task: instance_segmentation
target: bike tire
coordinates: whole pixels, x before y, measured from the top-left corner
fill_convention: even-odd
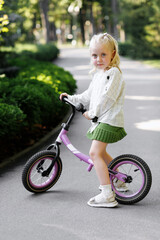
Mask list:
[[[26,163],[22,172],[22,181],[23,185],[26,189],[27,190],[34,193],[41,193],[46,191],[56,184],[62,172],[62,162],[60,158],[58,157],[49,176],[42,176],[42,174],[49,166],[54,159],[55,159],[56,155],[55,153],[49,150],[45,150],[37,153],[30,158]]]
[[[128,170],[128,176],[129,174],[132,178],[132,182],[131,183],[127,183],[128,190],[123,192],[119,192],[119,190],[117,190],[115,182],[116,182],[114,177],[110,176],[111,183],[113,191],[116,193],[116,199],[119,203],[126,204],[134,204],[140,201],[145,198],[149,191],[151,187],[152,183],[152,177],[150,169],[146,162],[142,159],[141,158],[134,155],[129,154],[125,154],[115,158],[108,166],[111,170],[116,170],[117,168],[120,173],[122,169],[123,174],[124,172],[126,175]],[[137,190],[136,188],[137,185]]]

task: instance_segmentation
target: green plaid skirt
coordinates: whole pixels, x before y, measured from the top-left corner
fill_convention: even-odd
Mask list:
[[[99,123],[97,127],[95,128],[93,132],[88,131],[87,133],[87,137],[92,140],[96,140],[107,143],[114,143],[124,138],[127,134],[124,129],[124,128],[112,126],[108,124],[104,123]]]

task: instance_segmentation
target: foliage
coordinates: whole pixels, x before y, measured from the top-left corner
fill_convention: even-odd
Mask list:
[[[7,51],[0,51],[0,60],[1,58],[0,64],[0,68],[2,68],[8,66],[7,58],[8,56],[9,58],[8,53]]]
[[[49,43],[47,44],[16,44],[15,49],[16,53],[22,55],[28,56],[28,57],[36,59],[40,61],[51,61],[57,58],[57,57],[59,53],[59,49],[53,43]]]
[[[128,42],[123,43],[119,42],[118,44],[119,48],[119,54],[122,56],[133,56],[134,54],[134,48],[132,43]]]
[[[4,1],[2,0],[0,0],[0,41],[4,40],[3,39],[1,34],[7,32],[8,32],[8,27],[7,26],[9,23],[8,15],[3,13],[3,9]]]
[[[44,38],[44,33],[47,32],[46,37],[47,41],[55,41],[58,39],[59,42],[65,43],[65,41],[71,41],[76,37],[84,43],[88,44],[91,37],[94,33],[107,31],[118,38],[117,33],[118,35],[117,27],[124,30],[127,42],[130,42],[134,48],[132,52],[134,58],[159,58],[160,54],[160,0],[103,0],[99,1],[93,0],[58,0],[60,1],[53,0],[47,1],[41,0],[18,0],[15,2],[12,0],[1,0],[4,4],[2,14],[8,18],[4,21],[5,25],[9,20],[9,23],[3,27],[8,27],[8,32],[3,32],[2,34],[3,40],[2,45],[14,45],[15,41],[24,42],[28,41],[32,42],[36,40],[39,44]],[[68,11],[71,6],[77,7],[76,11]],[[43,2],[43,5],[38,3]]]
[[[10,66],[17,66],[20,70],[17,76],[9,78],[4,76],[4,74],[0,76],[0,126],[2,130],[0,133],[0,144],[2,148],[0,154],[8,156],[8,154],[13,154],[16,148],[19,152],[22,148],[26,147],[26,144],[30,144],[30,141],[33,142],[58,124],[64,116],[68,110],[68,106],[62,103],[59,99],[59,94],[64,91],[73,94],[76,88],[75,80],[71,74],[63,69],[49,62],[36,60],[37,56],[43,60],[43,55],[46,60],[46,53],[38,55],[37,49],[33,48],[32,53],[27,50],[27,52],[19,49],[19,53],[13,53],[7,61]],[[41,51],[45,50],[43,46]],[[51,59],[49,55],[47,59]],[[10,151],[7,150],[9,146]]]
[[[76,85],[75,81],[70,73],[62,68],[48,62],[47,63],[42,61],[37,61],[33,59],[29,59],[25,56],[21,56],[21,58],[15,58],[10,61],[10,64],[18,66],[22,69],[17,77],[23,79],[22,82],[25,80],[29,81],[33,80],[37,80],[41,82],[45,83],[54,89],[55,92],[59,94],[67,90],[70,92],[76,89]]]
[[[150,45],[146,42],[142,45],[135,44],[131,42],[126,42],[124,43],[119,43],[119,51],[120,55],[124,56],[128,56],[134,59],[151,59],[156,58],[158,59],[160,55],[160,50]]]
[[[27,66],[28,62],[25,61],[25,65],[22,58],[26,59],[26,57],[30,58],[31,59],[36,59],[40,61],[51,61],[57,58],[58,54],[59,54],[59,50],[53,43],[43,44],[23,44],[17,43],[14,48],[5,47],[4,46],[0,52],[0,60],[1,58],[0,65],[0,74],[2,73],[5,67],[9,67],[10,64],[14,65],[11,63],[12,59],[14,59],[16,58],[18,62],[18,58],[21,65],[22,63],[22,67],[23,67]],[[13,71],[9,71],[7,76],[14,77],[15,75],[14,69],[11,70]],[[16,67],[15,70],[16,72]]]
[[[55,126],[62,116],[63,108],[64,104],[59,101],[59,94],[62,92],[67,91],[68,93],[72,93],[76,87],[75,81],[70,73],[50,63],[35,61],[37,60],[30,60],[26,58],[25,60],[14,59],[14,63],[21,67],[23,66],[27,66],[22,69],[17,77],[13,79],[11,78],[2,78],[0,82],[0,90],[1,102],[16,106],[20,108],[26,116],[25,120],[28,127],[32,128],[36,124],[40,124],[46,127],[51,127]],[[30,62],[29,66],[26,65],[29,60]]]
[[[151,0],[136,1],[128,0],[123,0],[120,2],[121,8],[121,13],[120,18],[123,22],[123,26],[128,38],[131,44],[131,54],[129,54],[131,57],[143,59],[141,58],[158,58],[160,55],[160,28],[159,24],[160,18],[160,1],[158,0],[151,1]],[[129,12],[130,14],[127,13]]]
[[[33,41],[34,39],[32,31],[32,26],[34,18],[31,16],[33,16],[33,12],[35,12],[34,4],[32,0],[20,0],[16,1],[10,0],[4,0],[3,13],[6,16],[8,16],[9,23],[7,24],[8,31],[3,34],[3,41],[0,43],[4,46],[14,46],[15,42],[18,40],[24,39],[24,33],[27,41],[28,40]]]
[[[23,122],[26,117],[26,116],[20,108],[16,106],[7,104],[5,103],[1,103],[0,101],[0,130],[1,128],[0,135],[1,139],[2,138],[9,134],[9,138],[10,138],[17,135],[18,134],[20,134],[22,127],[24,124],[24,122]]]

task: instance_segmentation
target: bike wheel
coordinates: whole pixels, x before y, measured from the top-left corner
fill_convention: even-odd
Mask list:
[[[110,178],[113,191],[115,191],[116,195],[116,198],[119,203],[126,204],[133,204],[138,202],[142,200],[148,193],[151,187],[152,181],[152,177],[151,172],[148,166],[145,161],[138,157],[133,155],[126,154],[117,157],[109,164],[108,168],[109,168],[114,171],[117,171],[121,173],[125,174],[130,177],[131,182],[130,183],[126,183],[126,187],[129,188],[125,191],[121,191],[116,187],[116,183],[118,179],[112,175],[110,175]]]
[[[48,170],[51,165],[52,161],[54,160],[56,155],[55,153],[48,150],[44,150],[44,151],[39,152],[32,156],[27,162],[24,167],[22,174],[22,182],[24,186],[28,191],[36,193],[41,193],[46,191],[52,187],[58,180],[61,174],[62,170],[62,163],[60,158],[57,158],[57,159],[52,169],[48,175],[46,176],[45,177],[43,173],[47,170]]]

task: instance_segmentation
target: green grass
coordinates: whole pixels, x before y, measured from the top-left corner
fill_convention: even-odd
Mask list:
[[[37,45],[35,44],[31,44],[27,43],[23,44],[18,43],[16,44],[14,49],[16,53],[21,53],[21,52],[26,50],[27,51],[36,52],[37,50]]]
[[[154,59],[152,60],[144,60],[143,63],[151,66],[152,67],[154,67],[160,69],[160,60],[156,59],[158,60]]]
[[[29,43],[22,43],[24,44],[20,43],[16,43],[14,47],[9,46],[5,47],[7,46],[2,46],[1,49],[1,51],[5,51],[9,52],[14,51],[16,53],[20,53],[24,51],[26,51],[35,52],[33,53],[37,52],[38,48],[37,47],[38,45],[37,44]]]

